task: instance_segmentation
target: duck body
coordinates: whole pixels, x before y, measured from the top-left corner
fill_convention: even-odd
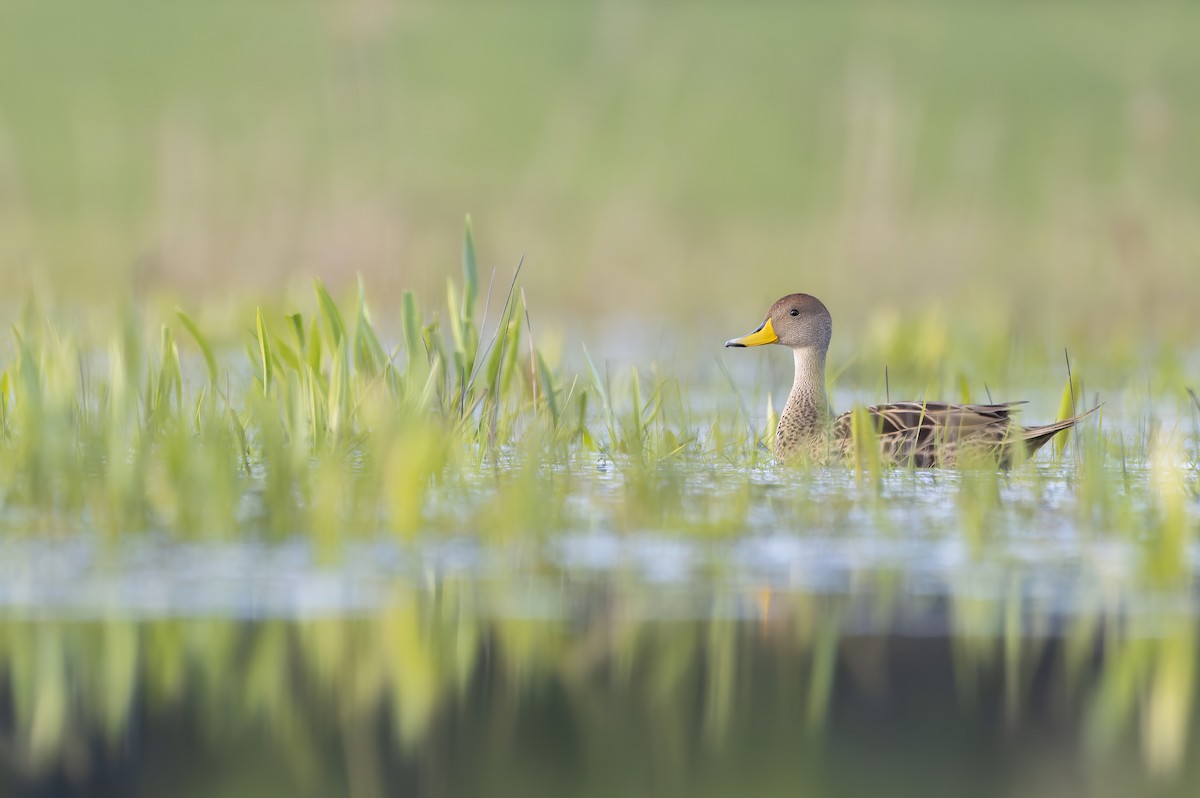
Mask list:
[[[1045,425],[1027,427],[1017,424],[1011,415],[1022,402],[995,404],[955,404],[939,402],[897,402],[865,408],[874,424],[884,461],[921,468],[953,465],[966,459],[974,462],[991,460],[1004,467],[1010,466],[1014,460],[1028,458],[1059,432],[1073,427],[1082,416]],[[853,450],[852,411],[839,415],[832,426],[831,438],[838,451],[847,455]],[[783,460],[795,455],[787,448],[776,445],[776,456]]]
[[[1012,415],[1019,402],[996,404],[957,404],[924,401],[888,403],[865,408],[885,462],[921,468],[952,465],[967,460],[989,460],[1003,466],[1033,454],[1057,433],[1070,428],[1091,412],[1050,424],[1027,427],[1017,424]],[[855,448],[854,411],[832,416],[825,387],[825,360],[832,333],[832,318],[823,303],[808,294],[791,294],[775,302],[758,330],[726,343],[729,348],[781,343],[792,349],[795,360],[795,381],[775,431],[774,452],[777,459],[821,461],[849,455]]]

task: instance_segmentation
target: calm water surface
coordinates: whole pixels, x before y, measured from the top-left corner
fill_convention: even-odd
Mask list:
[[[1195,497],[1184,490],[1177,499],[1188,535],[1170,541],[1154,470],[1119,468],[1086,482],[1075,464],[1030,465],[1011,474],[897,471],[866,485],[846,468],[808,474],[666,467],[640,476],[600,460],[565,476],[554,516],[567,524],[500,540],[481,529],[408,540],[357,535],[332,552],[306,539],[185,543],[149,532],[109,541],[85,532],[49,536],[6,535],[0,543],[0,784],[16,795],[646,795],[1193,795],[1200,786],[1200,749],[1194,729],[1197,671]],[[1092,489],[1098,484],[1124,494],[1116,510]]]

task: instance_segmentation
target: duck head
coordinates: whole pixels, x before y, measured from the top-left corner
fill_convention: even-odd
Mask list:
[[[780,344],[795,350],[813,348],[823,353],[828,349],[832,334],[832,317],[821,301],[809,294],[797,293],[785,296],[774,303],[768,311],[762,324],[754,331],[744,336],[727,341],[725,347],[744,347],[771,344]]]

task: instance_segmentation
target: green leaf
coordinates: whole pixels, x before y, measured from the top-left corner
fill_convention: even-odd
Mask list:
[[[355,335],[356,364],[360,371],[370,376],[376,376],[389,360],[370,322],[369,312],[366,305],[365,288],[361,275],[359,275],[358,284],[358,302]]]
[[[426,385],[431,372],[430,363],[430,354],[426,349],[422,333],[420,312],[416,296],[410,291],[404,294],[401,313],[404,342],[406,353],[406,366],[404,378],[406,389],[406,396],[413,398],[413,392]]]
[[[298,312],[287,317],[292,329],[296,341],[297,351],[302,357],[306,351],[306,342],[302,315]]]
[[[346,330],[343,318],[334,301],[321,281],[315,280],[314,285],[318,300],[320,314],[324,318],[330,333],[332,343],[335,348],[341,346],[346,339]]]
[[[616,426],[615,419],[605,382],[601,378],[597,369],[585,345],[583,350],[592,380],[593,387],[599,399],[609,434],[610,444],[616,444]]]
[[[557,403],[557,398],[554,389],[552,374],[543,357],[540,351],[537,351],[536,357],[538,372],[543,390],[544,399],[551,413],[555,426],[557,426],[559,419],[559,409]]]
[[[306,353],[306,362],[312,374],[316,377],[320,375],[322,364],[323,354],[322,337],[318,328],[315,317],[310,323],[308,339],[309,344]]]
[[[512,333],[511,327],[518,325],[506,325],[503,333],[499,335],[495,345],[489,357],[485,372],[486,378],[486,391],[496,397],[500,394],[499,387],[501,370],[504,359],[504,354],[510,346],[508,338]]]
[[[424,348],[421,338],[421,319],[417,297],[412,291],[405,291],[402,300],[401,318],[405,345],[408,362],[411,367],[418,351],[424,352]]]
[[[644,443],[644,430],[642,412],[640,382],[638,370],[635,366],[632,370],[631,384],[632,426],[631,444],[639,451]]]
[[[158,407],[165,407],[172,396],[182,399],[182,375],[178,355],[178,351],[170,328],[163,324],[162,331],[162,356],[156,393],[156,403]]]
[[[233,431],[238,444],[238,448],[243,469],[248,472],[251,468],[248,438],[245,428],[235,411],[230,407],[227,411],[227,415],[231,428]]]
[[[257,308],[256,320],[257,334],[261,364],[261,373],[264,395],[270,392],[273,374],[273,359],[270,338],[266,327],[261,308]]]
[[[1057,419],[1061,421],[1075,417],[1075,401],[1081,394],[1081,384],[1078,376],[1072,376],[1065,384],[1060,400]],[[1066,429],[1054,437],[1055,453],[1061,456],[1065,450],[1067,444],[1070,431]]]
[[[0,373],[0,434],[7,435],[9,424],[9,415],[10,381],[9,372],[6,370]]]
[[[880,449],[878,421],[872,416],[868,408],[858,405],[853,408],[851,419],[851,432],[853,447],[853,462],[857,481],[861,484],[865,475],[874,485],[878,486],[882,476],[882,457]]]
[[[964,374],[959,373],[957,379],[960,398],[960,401],[965,404],[972,404],[972,398],[968,380]]]
[[[462,254],[463,283],[464,291],[461,316],[464,320],[473,320],[475,306],[478,295],[478,269],[470,215],[466,215]]]
[[[298,372],[301,370],[301,360],[298,354],[287,344],[281,339],[277,339],[272,342],[274,352],[278,357],[282,364],[286,366],[293,371]]]
[[[457,290],[452,281],[448,279],[447,288],[449,324],[456,351],[465,354],[466,347],[463,335],[464,327],[460,313]]]
[[[176,308],[176,315],[181,323],[197,344],[205,361],[210,382],[216,384],[218,377],[218,371],[215,358],[207,340],[193,320],[181,308]]]
[[[331,431],[336,439],[345,432],[352,400],[350,395],[349,366],[346,348],[339,348],[332,353],[331,375],[327,401],[328,411],[328,423]]]

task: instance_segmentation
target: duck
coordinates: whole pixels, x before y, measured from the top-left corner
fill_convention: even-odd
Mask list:
[[[1099,408],[1048,425],[1019,426],[1012,416],[1022,401],[993,404],[957,404],[927,401],[871,405],[864,409],[874,424],[883,462],[923,468],[951,466],[967,459],[989,459],[1006,468],[1016,460],[1027,459],[1059,433],[1069,429]],[[739,348],[774,344],[791,348],[794,358],[794,382],[776,428],[773,451],[777,461],[824,461],[835,455],[844,458],[854,452],[854,410],[832,416],[825,383],[826,358],[832,335],[832,316],[824,304],[811,294],[795,293],[782,297],[771,306],[761,324],[752,333],[727,341],[724,346]]]

